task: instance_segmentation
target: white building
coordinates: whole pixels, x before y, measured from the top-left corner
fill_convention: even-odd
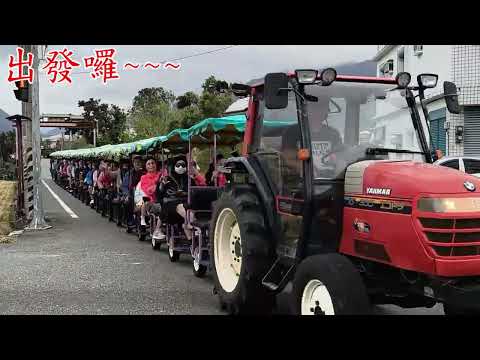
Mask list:
[[[412,75],[412,83],[416,83],[416,76],[421,73],[432,73],[440,75],[437,87],[426,92],[431,120],[430,126],[432,134],[433,147],[442,149],[445,155],[480,155],[480,45],[378,45],[376,55],[374,59],[377,63],[378,76],[393,77],[399,72],[406,71]],[[464,106],[464,113],[457,115],[451,114],[446,110],[444,97],[443,99],[443,81],[453,81],[458,87],[460,104]]]

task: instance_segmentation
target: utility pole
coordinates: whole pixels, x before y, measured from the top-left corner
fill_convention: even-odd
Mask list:
[[[94,119],[95,123],[95,128],[93,130],[93,144],[95,148],[97,145],[98,129],[98,120],[96,119]]]
[[[43,204],[40,188],[41,164],[41,143],[40,124],[39,95],[39,45],[31,45],[31,49],[33,54],[33,65],[34,75],[32,87],[30,87],[32,92],[31,97],[31,118],[32,119],[31,124],[32,148],[33,154],[33,213],[32,220],[27,229],[36,230],[40,230],[52,227],[45,223]]]
[[[32,120],[26,120],[22,122],[22,129],[23,139],[21,139],[23,143],[23,155],[24,175],[24,182],[23,186],[24,190],[24,213],[27,219],[31,219],[33,208],[33,200],[32,177],[33,173],[32,142]],[[22,102],[22,116],[28,119],[32,119],[32,86],[28,86],[28,102]],[[18,45],[25,50],[25,60],[27,59],[28,53],[32,51],[32,45]],[[23,66],[23,74],[28,75],[28,66]],[[37,77],[37,74],[33,75]]]

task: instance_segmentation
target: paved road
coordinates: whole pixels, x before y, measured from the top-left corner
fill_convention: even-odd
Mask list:
[[[42,191],[46,216],[53,228],[48,230],[26,233],[19,237],[16,243],[0,245],[0,314],[224,314],[218,308],[216,299],[212,294],[212,278],[199,279],[193,276],[190,261],[186,255],[177,263],[170,263],[165,251],[153,251],[150,244],[139,242],[136,237],[126,233],[61,189],[49,178],[48,161],[42,160],[44,181],[79,218],[72,218],[42,184]],[[374,309],[377,314],[442,314],[441,306],[426,310],[422,309],[404,310],[394,306],[385,306]],[[287,292],[279,295],[277,313],[288,314]]]

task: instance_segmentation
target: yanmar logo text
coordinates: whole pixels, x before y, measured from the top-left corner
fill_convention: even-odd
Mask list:
[[[385,188],[367,188],[367,194],[375,195],[379,195],[388,196],[391,194],[391,189]]]

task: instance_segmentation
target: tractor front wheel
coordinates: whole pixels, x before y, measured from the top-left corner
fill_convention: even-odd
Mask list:
[[[300,263],[294,277],[292,294],[293,296],[293,306],[295,314],[302,315],[340,315],[369,314],[371,310],[366,289],[362,279],[358,271],[350,261],[345,257],[336,253],[317,255],[309,257]]]

